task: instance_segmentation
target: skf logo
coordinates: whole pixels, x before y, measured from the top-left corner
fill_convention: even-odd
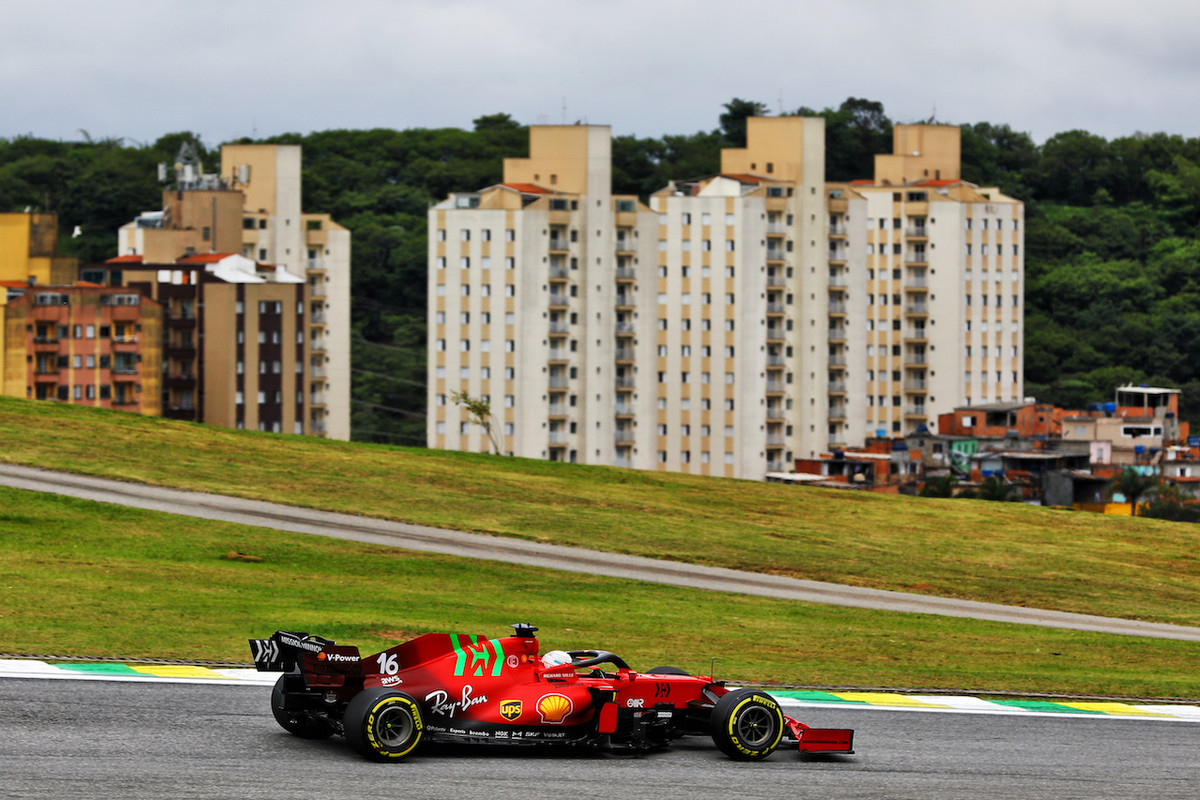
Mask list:
[[[523,708],[522,700],[506,700],[501,703],[500,712],[502,718],[508,721],[514,721],[521,716]]]
[[[573,711],[573,703],[569,698],[560,694],[548,694],[540,698],[537,704],[537,709],[544,724],[562,724],[563,720]]]

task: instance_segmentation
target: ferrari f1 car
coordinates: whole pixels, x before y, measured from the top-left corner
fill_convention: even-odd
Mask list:
[[[682,736],[707,735],[731,759],[754,761],[768,757],[782,743],[797,746],[800,753],[852,753],[853,730],[812,728],[783,713],[777,700],[757,689],[729,689],[723,681],[665,666],[635,673],[622,658],[608,651],[552,651],[540,655],[534,626],[516,623],[514,635],[496,639],[432,632],[364,658],[357,648],[310,634],[278,631],[268,639],[251,639],[250,644],[257,671],[284,671],[273,689],[270,707],[278,724],[297,737],[317,739],[340,734],[363,756],[381,762],[401,761],[427,741],[519,745],[593,745],[649,751]]]

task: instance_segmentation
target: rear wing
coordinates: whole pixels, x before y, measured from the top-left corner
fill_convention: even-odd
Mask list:
[[[262,672],[291,672],[296,670],[304,653],[318,654],[324,652],[326,648],[335,646],[336,642],[319,636],[296,632],[278,631],[267,639],[248,639],[256,671]]]

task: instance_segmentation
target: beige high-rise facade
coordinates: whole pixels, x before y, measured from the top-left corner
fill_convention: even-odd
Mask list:
[[[895,154],[879,156],[875,178],[843,185],[824,182],[824,121],[818,117],[750,118],[746,148],[724,150],[719,175],[673,182],[647,201],[611,194],[610,129],[599,126],[538,126],[531,128],[531,157],[505,160],[503,183],[475,192],[455,194],[429,212],[429,447],[488,450],[488,436],[453,399],[456,391],[489,401],[501,451],[527,457],[757,479],[772,471],[791,471],[793,459],[861,443],[867,436],[908,434],[959,404],[1021,397],[1022,206],[1009,197],[959,181],[958,128],[898,125]]]
[[[205,175],[201,165],[182,159],[175,167],[176,187],[164,192],[164,210],[145,214],[119,229],[119,257],[108,264],[154,293],[174,296],[183,310],[178,327],[209,323],[187,347],[176,346],[180,358],[168,361],[166,410],[201,415],[211,423],[320,435],[343,440],[350,439],[350,233],[325,214],[302,213],[301,147],[293,145],[224,145],[220,175]],[[244,346],[245,326],[228,324],[213,304],[221,292],[212,283],[229,285],[229,307],[249,305],[251,315],[264,302],[272,310],[262,318],[269,337],[287,336],[280,367],[277,354],[265,360],[274,376],[281,370],[288,378],[265,391],[266,403],[255,409],[253,401],[265,392],[245,387],[246,377],[232,370],[245,360],[230,356]],[[199,277],[210,295],[208,316],[185,304],[197,298]],[[282,312],[286,324],[271,321]],[[172,334],[190,338],[187,329]]]

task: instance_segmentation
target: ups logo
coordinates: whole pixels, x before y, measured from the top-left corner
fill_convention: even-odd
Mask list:
[[[509,721],[513,721],[520,717],[523,708],[522,701],[518,700],[506,700],[501,703],[500,708],[500,713],[503,719]]]

